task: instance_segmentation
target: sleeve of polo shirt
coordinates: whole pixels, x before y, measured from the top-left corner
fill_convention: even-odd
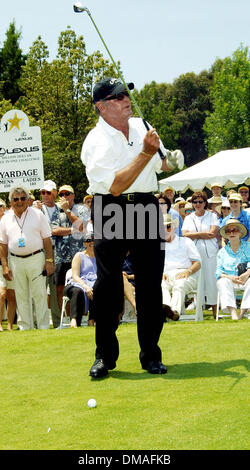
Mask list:
[[[109,144],[107,140],[103,140],[99,143],[96,139],[94,133],[88,135],[83,144],[81,158],[83,163],[86,167],[86,174],[89,181],[92,189],[94,193],[97,192],[98,194],[98,188],[100,184],[105,186],[108,193],[115,178],[116,168],[116,156],[115,156],[112,148]]]
[[[50,226],[47,219],[45,215],[40,211],[38,214],[39,214],[40,218],[40,224],[41,228],[40,231],[42,239],[44,239],[50,237],[51,237],[51,231]]]

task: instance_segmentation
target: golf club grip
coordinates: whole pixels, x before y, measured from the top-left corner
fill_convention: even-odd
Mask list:
[[[164,160],[165,158],[159,146],[158,152],[161,159]],[[142,119],[145,126],[148,131],[150,130],[149,126],[146,120],[144,119]]]

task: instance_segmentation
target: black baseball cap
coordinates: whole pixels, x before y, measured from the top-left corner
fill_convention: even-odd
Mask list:
[[[117,78],[108,77],[101,80],[95,84],[93,91],[93,102],[95,103],[105,98],[110,95],[115,95],[125,90],[126,88],[124,84],[121,79]],[[127,83],[127,85],[129,89],[130,90],[134,89],[134,83],[130,82],[131,83]]]

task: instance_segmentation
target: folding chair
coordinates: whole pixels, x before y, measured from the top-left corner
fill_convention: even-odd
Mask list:
[[[63,295],[62,302],[61,317],[60,324],[58,328],[59,329],[70,327],[70,318],[68,315],[67,310],[66,308],[67,304],[70,300],[67,296]],[[67,285],[68,281],[72,275],[72,269],[71,269],[67,271],[65,278],[65,286]],[[87,326],[88,324],[87,316],[85,314],[82,318],[81,326]]]
[[[202,301],[201,296],[201,269],[199,269],[197,283],[197,288],[196,290],[189,293],[188,295],[194,295],[196,298],[196,303],[195,314],[191,314],[181,313],[180,318],[181,321],[186,321],[190,320],[197,321],[202,321],[203,319]]]
[[[220,298],[220,294],[218,289],[217,304],[216,317],[216,321],[218,321],[220,319],[227,318],[231,318],[231,314],[230,314],[227,309],[227,313],[222,313],[222,310],[220,314],[219,315],[220,303],[221,303]],[[236,298],[236,300],[242,300],[243,295],[244,291],[244,286],[234,286],[234,291]],[[250,315],[249,310],[247,314],[247,311],[244,315],[244,317],[247,317],[250,321]]]

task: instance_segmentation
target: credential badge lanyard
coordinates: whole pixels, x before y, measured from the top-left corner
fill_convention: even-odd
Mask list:
[[[22,225],[20,225],[16,216],[15,214],[15,217],[16,221],[21,231],[21,236],[18,240],[18,247],[25,247],[26,245],[25,240],[23,236],[23,229],[25,221],[27,216],[28,211],[27,209]]]

